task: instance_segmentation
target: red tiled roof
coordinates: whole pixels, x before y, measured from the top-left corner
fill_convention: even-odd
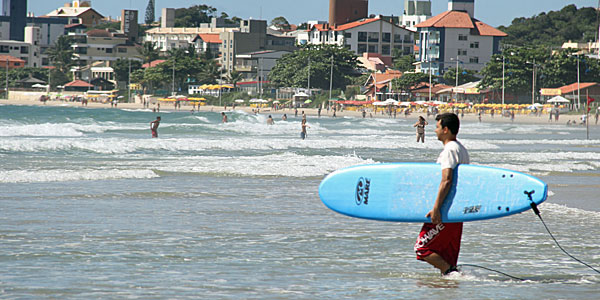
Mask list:
[[[198,35],[204,42],[209,43],[218,43],[218,44],[222,43],[222,41],[219,36],[219,34],[198,34]]]
[[[568,94],[578,90],[578,83],[574,83],[569,85],[568,85],[558,88],[560,89],[562,94]],[[599,83],[595,83],[591,82],[592,83],[586,82],[588,83],[580,82],[579,85],[579,89],[584,89],[598,85],[599,85]]]
[[[25,61],[19,58],[11,56],[12,55],[0,55],[0,61],[6,62],[8,60],[9,62],[20,63],[25,63]]]
[[[366,18],[368,19],[363,19],[356,21],[338,25],[335,27],[331,27],[328,23],[322,24],[317,24],[313,25],[313,27],[306,31],[310,31],[314,28],[315,28],[319,31],[330,31],[328,30],[337,31],[341,31],[346,30],[367,24],[377,21],[381,20],[386,22],[388,21],[378,18]]]
[[[165,62],[167,60],[163,60],[159,59],[160,60],[155,60],[149,63],[144,64],[143,63],[142,68],[154,67],[161,63]]]
[[[474,19],[475,26],[478,31],[480,36],[507,36],[507,34],[491,26],[480,21]]]
[[[360,26],[377,21],[382,19],[376,18],[373,18],[369,19],[364,19],[348,23],[340,25],[339,25],[334,29],[337,31],[345,30]]]
[[[85,33],[90,37],[112,37],[113,35],[113,34],[106,30],[100,29],[93,29]]]
[[[433,84],[431,88],[432,94],[436,93],[441,90],[453,87],[443,84]],[[414,93],[429,93],[429,87],[428,85],[425,87],[421,87],[417,89],[412,90],[411,92]]]
[[[63,86],[68,87],[92,87],[94,86],[84,81],[80,80],[75,80],[73,81],[68,83]]]
[[[75,23],[77,24],[69,24],[64,26],[64,28],[69,29],[69,28],[80,27],[86,28],[86,26],[85,25],[80,23]]]
[[[507,36],[507,34],[499,30],[476,19],[470,17],[468,13],[460,11],[447,11],[442,13],[416,25],[416,27],[421,28],[431,27],[438,28],[459,28],[474,29],[478,31],[479,35],[484,36]]]

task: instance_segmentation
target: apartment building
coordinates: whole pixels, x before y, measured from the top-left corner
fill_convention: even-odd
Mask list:
[[[447,11],[417,25],[419,36],[419,65],[417,69],[423,72],[431,72],[436,75],[442,75],[444,71],[455,66],[458,60],[462,68],[480,72],[493,54],[501,53],[500,42],[507,34],[474,18],[474,0],[450,0]]]
[[[105,30],[95,29],[96,30],[91,30],[84,34],[74,34],[68,35],[74,39],[72,46],[75,55],[82,65],[88,64],[94,61],[115,61],[118,59],[129,59],[142,61],[138,50],[138,46],[129,42],[127,37],[118,35]]]
[[[376,53],[381,55],[391,57],[393,49],[400,49],[403,53],[408,54],[413,53],[414,36],[415,32],[395,24],[379,16],[373,18],[369,18],[331,27],[328,23],[322,23],[314,24],[308,31],[298,34],[298,39],[300,43],[305,41],[309,44],[326,44],[343,46],[354,52],[359,56],[363,56],[363,53]]]
[[[275,35],[267,34],[267,24],[265,20],[243,20],[238,31],[224,32],[220,34],[221,43],[220,52],[221,55],[220,60],[222,66],[227,73],[231,72],[235,68],[237,55],[264,51],[268,50],[293,52],[297,49],[294,37],[289,36]]]

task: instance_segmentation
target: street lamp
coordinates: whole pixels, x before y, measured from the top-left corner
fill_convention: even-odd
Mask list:
[[[535,102],[535,94],[536,76],[536,67],[538,66],[540,66],[535,63],[535,57],[532,62],[527,61],[526,63],[531,64],[532,64],[532,106]]]
[[[459,58],[457,54],[456,61],[455,79],[455,90],[457,90],[458,85],[458,81],[459,63]],[[453,89],[453,93],[455,93],[455,102],[458,102],[457,95],[458,95]],[[451,60],[456,60],[453,58],[451,58]]]

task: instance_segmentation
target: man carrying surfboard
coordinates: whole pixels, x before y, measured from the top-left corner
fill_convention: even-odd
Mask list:
[[[453,180],[453,170],[460,164],[469,164],[470,160],[466,148],[455,139],[459,131],[460,123],[458,116],[453,113],[444,113],[436,117],[437,122],[435,132],[439,140],[445,145],[436,162],[441,165],[442,172],[442,176],[434,206],[426,216],[431,219],[431,223],[424,223],[418,237],[414,248],[418,259],[425,261],[437,268],[445,275],[455,271],[459,253],[462,233],[463,223],[442,223],[440,209],[451,188]]]

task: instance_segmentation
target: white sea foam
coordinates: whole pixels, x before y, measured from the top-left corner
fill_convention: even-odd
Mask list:
[[[9,138],[0,140],[0,150],[16,152],[78,151],[85,151],[106,154],[132,153],[139,151],[190,151],[213,150],[282,150],[299,148],[306,149],[393,149],[409,149],[441,149],[441,143],[430,138],[423,144],[415,142],[413,136],[388,137],[373,137],[314,136],[309,133],[308,140],[299,140],[299,131],[289,134],[298,137],[298,139],[282,138],[264,138],[248,137],[217,139],[184,138],[168,139],[137,139],[115,138],[34,138],[29,139]],[[477,140],[462,140],[469,149],[494,149],[498,146]]]
[[[354,155],[338,156],[324,156],[320,155],[312,156],[307,156],[286,152],[287,153],[258,156],[244,156],[228,157],[224,156],[214,157],[193,156],[183,157],[167,157],[163,160],[153,165],[158,171],[173,172],[210,173],[249,176],[274,176],[303,177],[322,176],[338,169],[354,165],[375,163],[375,161],[358,157]]]
[[[541,144],[558,145],[600,145],[600,140],[571,139],[551,139],[553,140],[545,139],[521,139],[519,140],[489,140],[490,143],[498,144],[515,145],[533,145],[531,144],[537,145]]]
[[[44,182],[58,182],[69,181],[92,180],[123,179],[131,179],[154,178],[159,176],[149,169],[130,169],[126,170],[114,169],[97,170],[99,169],[77,170],[63,170],[56,169],[52,170],[14,170],[0,171],[0,182],[5,183],[21,183]]]
[[[587,220],[590,222],[594,220],[598,223],[600,220],[600,212],[594,211],[590,211],[577,208],[572,208],[564,205],[545,202],[540,205],[540,210],[544,213],[549,213],[555,215],[568,215],[569,218],[576,219]]]
[[[78,137],[83,136],[87,133],[101,133],[112,130],[146,130],[147,126],[132,124],[123,125],[112,122],[104,122],[102,123],[79,124],[77,123],[52,123],[30,124],[3,124],[0,127],[0,136],[7,137],[29,136],[32,137]]]

